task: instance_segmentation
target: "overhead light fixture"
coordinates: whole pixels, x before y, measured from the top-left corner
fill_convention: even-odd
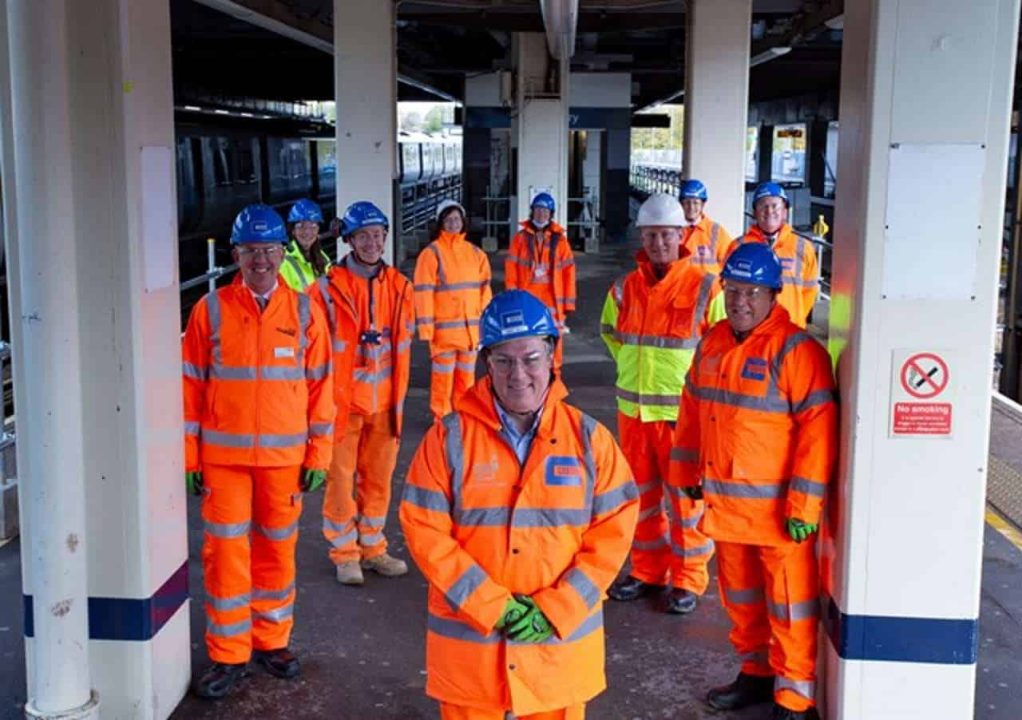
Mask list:
[[[750,67],[754,67],[782,56],[790,52],[792,48],[789,46],[774,46],[754,56],[750,60]]]

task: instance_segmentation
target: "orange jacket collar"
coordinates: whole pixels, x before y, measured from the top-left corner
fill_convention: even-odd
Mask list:
[[[775,302],[775,304],[769,315],[758,325],[752,329],[746,339],[752,336],[773,334],[786,325],[791,322],[790,315],[788,311],[779,302]]]
[[[636,254],[635,258],[639,271],[648,284],[653,285],[665,280],[670,276],[681,273],[689,254],[682,255],[679,259],[672,262],[663,278],[657,278],[652,265],[645,250],[641,248]],[[684,245],[679,245],[679,253],[684,250]]]
[[[747,240],[756,241],[766,243],[768,235],[757,225],[753,225],[748,230],[746,234]],[[786,222],[780,227],[775,236],[775,244],[785,237],[794,233],[792,226]]]
[[[466,239],[466,235],[464,232],[458,233],[454,233],[446,231],[441,231],[436,241],[448,244],[453,244],[458,241]]]
[[[487,376],[474,384],[465,394],[457,406],[457,410],[475,418],[496,430],[500,427],[501,423],[495,408],[496,397],[492,387],[491,379]],[[544,405],[540,424],[537,430],[537,435],[546,436],[549,432],[552,414],[549,410],[551,406],[562,402],[569,395],[568,390],[561,380],[555,377],[551,382]]]
[[[554,221],[552,220],[542,229],[537,228],[533,225],[531,220],[527,219],[520,222],[520,226],[525,232],[535,234],[550,232],[563,235],[565,234],[564,228]]]

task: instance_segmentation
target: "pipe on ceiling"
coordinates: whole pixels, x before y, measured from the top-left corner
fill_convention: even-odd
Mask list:
[[[548,48],[551,55],[558,60],[570,58],[574,53],[579,7],[579,0],[541,0],[541,7],[546,33]]]

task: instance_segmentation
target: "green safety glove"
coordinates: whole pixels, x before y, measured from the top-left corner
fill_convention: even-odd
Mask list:
[[[201,495],[204,488],[202,472],[200,471],[186,471],[185,476],[187,491],[191,494],[197,496]]]
[[[553,634],[553,629],[549,621],[531,598],[522,598],[529,605],[529,610],[524,617],[517,622],[507,627],[506,634],[508,638],[517,642],[528,643],[537,643],[545,641]]]
[[[327,473],[325,470],[315,470],[305,468],[302,472],[302,476],[300,486],[302,492],[312,492],[318,489],[324,484]]]
[[[495,626],[496,630],[501,631],[511,624],[517,623],[522,618],[529,612],[530,606],[513,597],[506,603],[503,613]]]
[[[786,521],[786,528],[789,535],[795,542],[800,543],[805,540],[813,534],[817,532],[818,528],[818,524],[807,523],[797,518],[788,518]]]

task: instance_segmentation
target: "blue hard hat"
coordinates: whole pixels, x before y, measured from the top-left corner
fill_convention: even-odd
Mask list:
[[[534,208],[539,207],[548,209],[553,214],[556,212],[556,204],[552,195],[546,192],[539,192],[532,200],[529,208]]]
[[[323,216],[320,206],[315,202],[307,198],[302,198],[295,203],[291,208],[287,220],[288,223],[296,223],[305,221],[309,221],[319,223],[323,223]]]
[[[502,292],[494,296],[483,312],[481,318],[481,340],[480,347],[485,349],[506,341],[529,337],[550,337],[557,341],[559,333],[550,311],[544,303],[527,291],[515,289]]]
[[[759,185],[754,192],[752,200],[753,208],[760,199],[768,197],[776,197],[781,198],[784,202],[786,207],[789,206],[789,199],[783,187],[776,183],[772,182],[764,182]]]
[[[385,229],[389,229],[389,222],[387,216],[375,205],[368,201],[358,201],[349,206],[341,219],[341,233],[343,237],[348,237],[363,228],[375,225],[382,225]]]
[[[272,208],[264,204],[257,203],[246,206],[236,217],[231,231],[231,245],[250,243],[263,243],[278,242],[284,244],[288,242],[288,237],[284,222],[278,213]]]
[[[774,252],[765,243],[751,242],[740,245],[728,256],[720,277],[725,281],[731,280],[763,286],[778,290],[782,289],[782,270],[780,262]]]
[[[708,194],[705,185],[700,181],[696,179],[690,179],[683,182],[680,189],[680,199],[697,199],[706,202],[708,199]]]

